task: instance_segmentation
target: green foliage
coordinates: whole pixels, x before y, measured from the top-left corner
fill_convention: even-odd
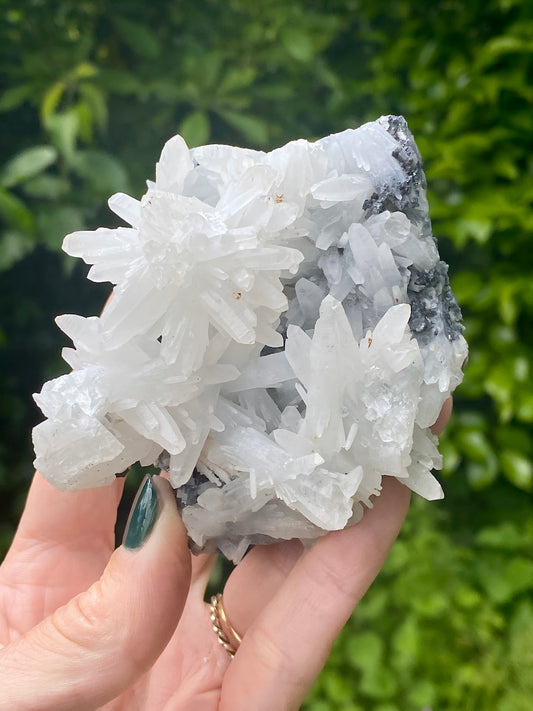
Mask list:
[[[533,7],[525,0],[437,0],[431,4],[407,0],[199,0],[195,3],[94,0],[4,0],[0,5],[0,257],[0,487],[3,492],[0,552],[8,546],[31,472],[30,428],[40,418],[29,396],[46,379],[62,372],[59,351],[64,342],[51,320],[58,312],[97,313],[109,289],[83,280],[83,268],[59,253],[63,236],[71,230],[116,224],[104,205],[111,192],[128,191],[139,197],[165,139],[180,131],[191,145],[217,141],[268,149],[297,137],[315,138],[392,112],[405,114],[425,159],[434,229],[464,315],[471,352],[464,383],[457,392],[454,417],[443,439],[447,498],[440,510],[434,505],[418,505],[382,577],[346,629],[307,704],[314,711],[408,711],[412,709],[519,711],[530,707],[532,670],[532,581],[533,403],[532,365],[533,253],[528,244],[533,230]]]
[[[335,645],[325,671],[316,683],[304,707],[306,711],[360,709],[367,711],[438,709],[442,711],[502,711],[506,709],[527,709],[533,695],[533,515],[532,505],[525,506],[519,493],[514,493],[513,499],[523,515],[521,520],[492,524],[478,514],[470,517],[466,528],[459,530],[444,506],[418,501],[413,506],[399,540],[371,592],[359,606]],[[464,503],[475,504],[478,494],[467,494]]]

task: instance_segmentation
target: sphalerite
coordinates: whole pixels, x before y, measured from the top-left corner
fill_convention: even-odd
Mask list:
[[[120,193],[110,198],[110,208],[132,226],[73,233],[65,237],[64,250],[90,264],[89,279],[114,283],[113,297],[100,317],[60,316],[56,322],[75,344],[62,352],[73,372],[46,383],[35,398],[47,419],[34,429],[35,464],[47,479],[63,490],[106,485],[132,463],[157,464],[169,472],[194,551],[219,549],[237,561],[251,544],[296,537],[308,540],[358,520],[380,490],[383,476],[394,476],[427,499],[441,498],[442,489],[430,471],[441,466],[436,439],[429,430],[447,397],[461,380],[467,345],[462,335],[461,314],[449,286],[447,265],[440,261],[430,223],[421,158],[403,117],[390,116],[312,143],[299,139],[269,153],[214,144],[189,150],[179,135],[167,141],[156,168],[156,178],[140,201]]]

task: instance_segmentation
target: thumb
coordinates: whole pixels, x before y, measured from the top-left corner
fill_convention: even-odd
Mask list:
[[[0,651],[0,687],[2,691],[0,709],[16,709],[20,711],[66,711],[74,708],[78,711],[98,708],[131,686],[156,660],[167,644],[176,628],[186,600],[190,579],[190,560],[185,529],[180,519],[170,485],[166,480],[157,476],[145,480],[134,503],[124,544],[114,552],[101,578],[88,589],[57,610],[21,638]]]

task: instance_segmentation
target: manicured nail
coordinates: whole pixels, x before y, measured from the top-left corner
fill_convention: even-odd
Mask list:
[[[153,484],[151,476],[148,476],[142,485],[135,499],[129,518],[123,542],[124,546],[129,549],[136,549],[140,547],[150,534],[156,520],[158,512],[158,496],[157,491]]]

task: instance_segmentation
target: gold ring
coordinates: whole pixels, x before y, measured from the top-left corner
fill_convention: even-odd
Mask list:
[[[241,636],[237,633],[228,620],[223,604],[223,598],[221,593],[211,597],[210,614],[210,618],[213,624],[213,630],[217,633],[218,641],[233,658],[242,640]]]

